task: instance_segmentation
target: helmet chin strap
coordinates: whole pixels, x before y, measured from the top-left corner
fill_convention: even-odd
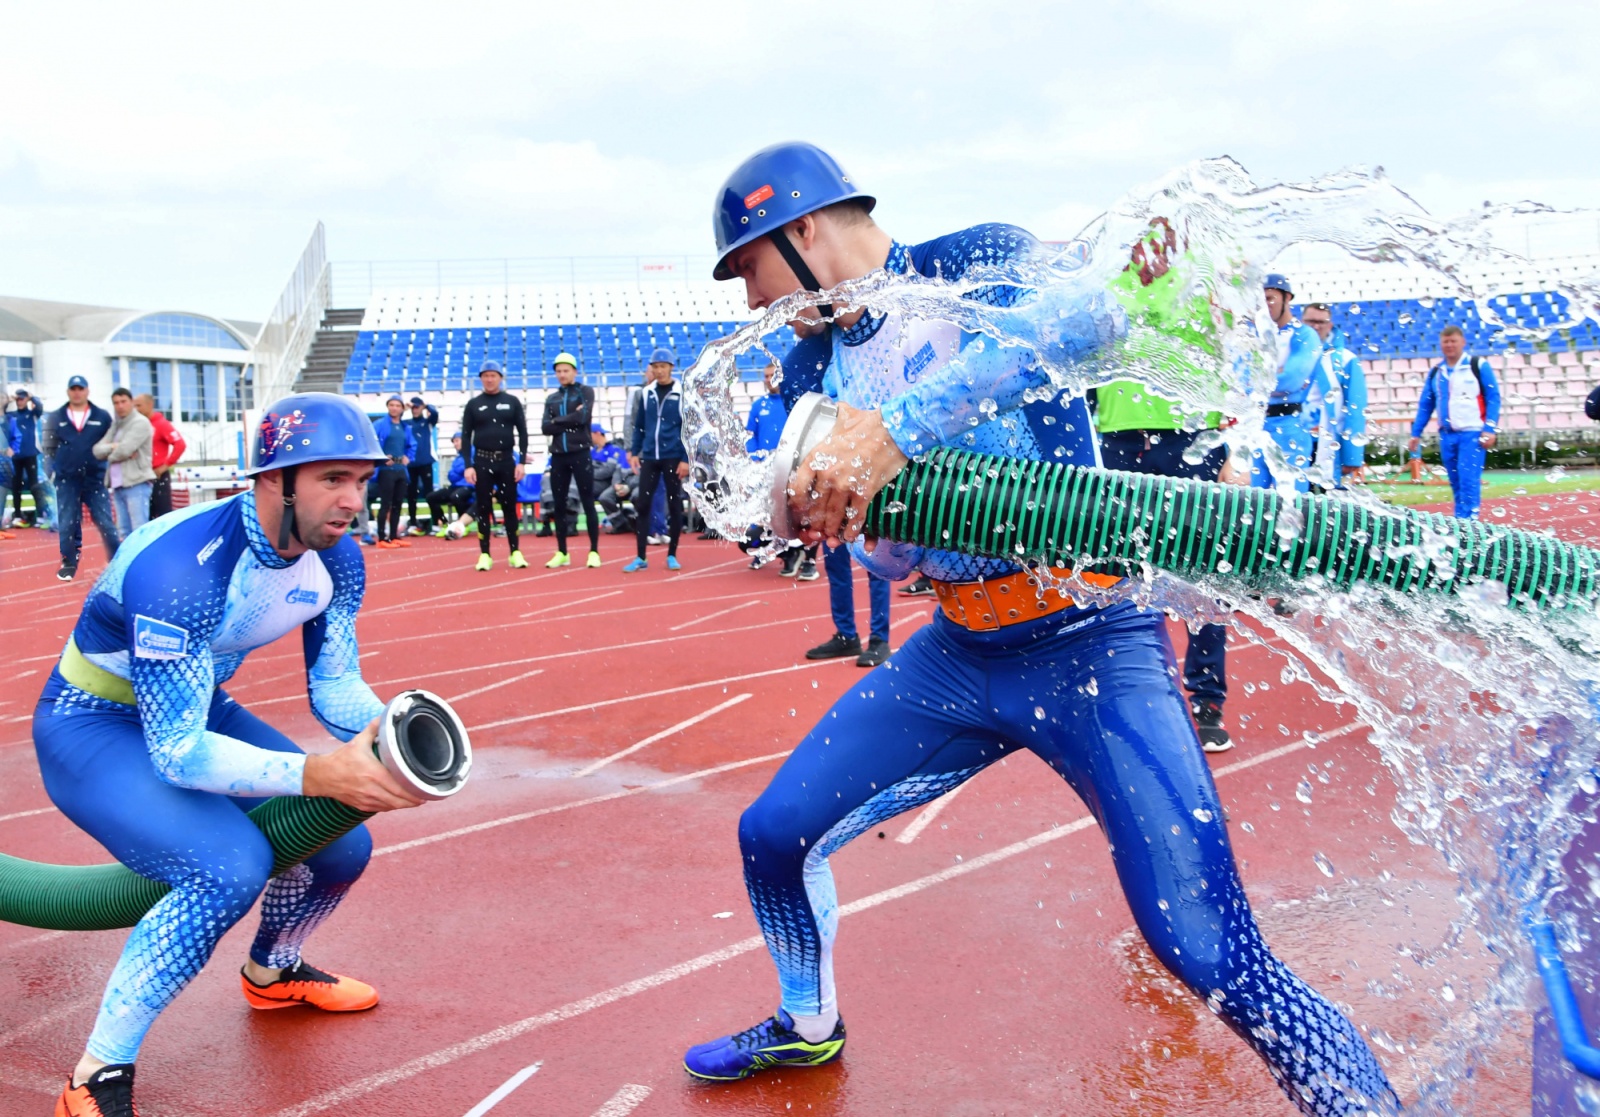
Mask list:
[[[821,291],[822,287],[781,226],[767,234],[768,238],[774,245],[799,280],[805,290],[815,293]],[[822,304],[819,309],[825,320],[831,320],[834,312],[833,304]]]
[[[282,500],[283,504],[276,547],[281,551],[288,549],[291,538],[301,541],[295,514],[296,499],[294,489],[296,466],[286,466],[281,471]]]

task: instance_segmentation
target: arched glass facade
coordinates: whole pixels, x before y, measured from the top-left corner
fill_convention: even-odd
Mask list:
[[[173,313],[157,313],[143,316],[127,324],[109,340],[115,342],[201,347],[217,349],[246,350],[246,346],[227,330],[213,321],[193,315]]]

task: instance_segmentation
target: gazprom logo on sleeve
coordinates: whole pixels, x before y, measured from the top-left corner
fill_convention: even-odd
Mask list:
[[[166,660],[183,658],[188,655],[189,631],[181,627],[136,613],[134,620],[134,655],[138,658]]]

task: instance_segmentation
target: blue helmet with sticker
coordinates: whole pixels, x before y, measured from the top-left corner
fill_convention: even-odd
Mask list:
[[[810,143],[792,142],[768,146],[747,159],[728,177],[719,191],[714,205],[713,220],[718,259],[712,278],[722,281],[733,277],[726,260],[730,253],[752,241],[781,229],[783,225],[824,207],[848,199],[859,199],[870,213],[876,199],[858,190],[850,177],[828,153]]]
[[[386,461],[387,457],[379,443],[371,420],[354,402],[343,396],[312,391],[284,397],[263,410],[256,429],[248,475],[320,461],[341,460]]]
[[[1293,299],[1294,292],[1289,279],[1281,273],[1268,273],[1263,282],[1263,290],[1278,290]]]

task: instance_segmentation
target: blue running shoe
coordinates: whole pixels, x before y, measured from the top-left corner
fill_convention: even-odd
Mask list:
[[[690,1076],[709,1081],[732,1081],[745,1079],[768,1068],[790,1066],[819,1066],[837,1059],[842,1053],[846,1037],[845,1028],[841,1018],[830,1037],[819,1043],[810,1043],[792,1029],[792,1019],[781,1007],[776,1015],[742,1032],[692,1047],[685,1055],[684,1065]]]
[[[666,568],[670,571],[678,571],[682,569],[681,564],[676,556],[668,555],[666,559]]]
[[[629,573],[646,569],[648,566],[648,562],[642,558],[635,557],[622,567],[622,572]]]

